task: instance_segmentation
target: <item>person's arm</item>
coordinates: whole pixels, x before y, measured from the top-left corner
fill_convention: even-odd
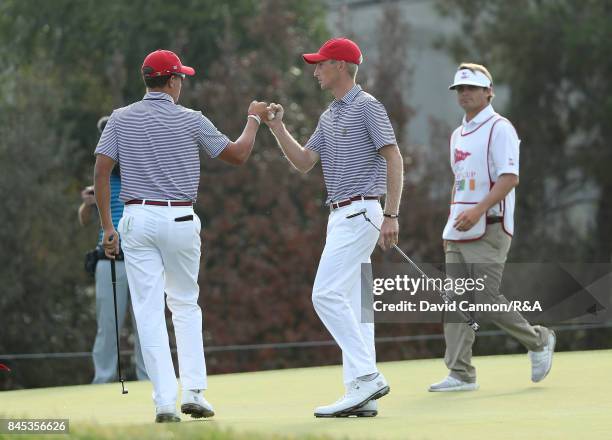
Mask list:
[[[79,222],[81,226],[86,226],[91,222],[92,212],[96,206],[96,201],[94,195],[94,191],[93,186],[87,186],[81,193],[82,203],[79,208],[78,213]]]
[[[260,123],[254,117],[247,117],[247,122],[242,133],[235,142],[229,142],[223,150],[218,156],[218,158],[228,163],[235,165],[242,165],[247,161],[252,151],[257,133]],[[250,105],[248,111],[248,115],[256,115],[260,118],[264,118],[267,114],[266,109],[268,105],[264,102],[253,101]]]
[[[284,110],[282,105],[272,103],[267,109],[274,113],[275,117],[270,121],[267,117],[264,121],[270,128],[280,148],[291,164],[294,168],[303,173],[308,173],[318,161],[320,157],[319,153],[308,148],[305,148],[298,143],[286,128],[283,122]]]
[[[519,177],[514,174],[502,174],[484,199],[475,206],[463,212],[457,216],[454,226],[458,231],[466,231],[472,228],[487,211],[506,197],[509,192],[519,184]]]
[[[399,149],[397,145],[388,145],[379,149],[379,153],[385,158],[387,165],[387,192],[385,202],[384,214],[399,215],[399,209],[403,185],[403,160]],[[378,242],[382,249],[387,249],[398,243],[399,233],[399,226],[397,218],[384,217],[381,227],[380,237]]]
[[[112,220],[110,206],[110,176],[113,168],[116,162],[111,158],[102,154],[97,154],[94,172],[94,191],[103,232],[103,244],[106,256],[114,260],[115,255],[119,253],[119,245],[118,234],[114,227]]]
[[[455,192],[456,184],[454,180],[451,189],[451,196],[450,203],[451,205],[454,201]],[[448,240],[443,239],[443,249],[446,254],[448,244]]]
[[[385,159],[387,167],[387,188],[384,214],[399,215],[399,207],[403,185],[403,160],[397,144],[393,127],[383,104],[374,99],[365,102],[363,109],[363,122],[373,144],[380,155]],[[379,238],[378,244],[384,251],[398,243],[399,233],[398,219],[384,217]]]
[[[78,212],[78,216],[79,222],[81,226],[86,226],[90,224],[92,216],[92,206],[85,203],[82,203],[79,207]]]

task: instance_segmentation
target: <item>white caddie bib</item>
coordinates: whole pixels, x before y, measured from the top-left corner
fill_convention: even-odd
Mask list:
[[[490,175],[489,162],[489,153],[492,130],[496,123],[505,119],[495,112],[491,117],[469,132],[463,132],[463,127],[458,128],[456,135],[451,137],[451,146],[450,144],[452,169],[455,177],[454,196],[450,206],[450,211],[447,223],[443,232],[443,239],[453,241],[470,241],[479,239],[486,233],[486,216],[503,217],[503,227],[505,232],[512,236],[513,231],[514,189],[499,204],[493,207],[468,231],[459,231],[453,226],[457,217],[460,213],[473,207],[485,198],[495,183]]]

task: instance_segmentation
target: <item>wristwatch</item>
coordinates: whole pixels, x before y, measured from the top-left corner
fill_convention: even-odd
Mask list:
[[[383,216],[388,218],[397,219],[399,216],[399,214],[392,214],[384,213]]]

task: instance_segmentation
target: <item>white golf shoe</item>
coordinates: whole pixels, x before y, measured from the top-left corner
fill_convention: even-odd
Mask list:
[[[169,423],[180,422],[181,420],[176,413],[176,409],[175,405],[167,405],[161,406],[156,408],[156,414],[155,423]]]
[[[363,407],[371,401],[378,399],[389,393],[390,388],[386,380],[383,375],[379,373],[374,379],[368,380],[357,379],[350,383],[346,393],[341,399],[330,405],[317,407],[314,412],[315,417],[347,417],[351,415],[358,415],[353,412]],[[370,410],[367,408],[361,414],[363,417]],[[372,408],[376,411],[377,407],[369,406]]]
[[[376,400],[371,400],[367,402],[367,403],[360,407],[334,416],[335,417],[373,417],[377,416],[378,412],[378,404]],[[349,389],[352,385],[352,382],[346,386],[346,393]]]
[[[479,386],[476,382],[473,383],[465,382],[450,376],[448,376],[440,382],[432,384],[427,391],[434,392],[442,392],[465,391],[473,391],[478,390]]]
[[[531,361],[532,369],[531,380],[537,383],[544,379],[548,374],[552,366],[553,355],[556,342],[556,334],[551,329],[548,338],[548,342],[541,351],[534,352],[529,350],[528,355]]]
[[[353,416],[358,417],[373,417],[377,416],[378,412],[378,402],[375,400],[370,400],[364,405],[360,407],[342,414],[338,417],[349,417]]]
[[[199,390],[184,390],[182,394],[181,409],[182,413],[191,415],[192,418],[197,418],[210,417],[214,416],[214,410],[211,404],[207,401]]]

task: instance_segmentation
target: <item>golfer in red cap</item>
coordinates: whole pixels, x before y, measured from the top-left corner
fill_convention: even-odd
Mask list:
[[[326,42],[317,53],[303,54],[304,61],[315,65],[314,74],[322,89],[330,91],[335,98],[321,116],[314,132],[304,147],[300,145],[287,130],[283,122],[284,109],[281,105],[272,103],[268,109],[276,114],[274,119],[266,120],[288,160],[297,170],[306,173],[321,159],[327,194],[327,204],[330,210],[325,247],[321,257],[312,293],[313,304],[318,315],[343,351],[343,378],[347,393],[334,404],[317,407],[314,412],[316,417],[374,416],[378,413],[376,400],[389,392],[389,385],[376,366],[374,339],[374,323],[361,323],[361,265],[368,262],[377,242],[385,250],[398,242],[398,219],[403,177],[402,159],[388,115],[383,105],[354,82],[363,58],[360,49],[353,41],[345,38],[335,38]],[[347,218],[350,214],[365,208],[371,221],[381,228],[380,234],[361,217]],[[384,211],[379,199],[386,195]]]
[[[201,310],[198,304],[199,288],[197,284],[201,250],[201,222],[192,207],[196,200],[200,174],[200,150],[212,158],[217,157],[232,164],[243,164],[251,153],[262,115],[266,112],[266,103],[253,101],[248,109],[244,131],[233,143],[200,112],[177,105],[185,77],[195,75],[194,69],[184,65],[176,54],[167,50],[158,50],[146,56],[142,68],[142,74],[147,90],[142,100],[114,111],[106,125],[96,150],[95,193],[103,230],[103,244],[108,257],[113,259],[118,250],[120,235],[131,297],[147,373],[153,383],[157,422],[181,421],[176,413],[177,383],[166,330],[164,296],[171,311],[175,331],[182,392],[181,411],[196,418],[214,416],[214,410],[201,393],[207,388],[206,370],[203,347]],[[111,221],[109,179],[112,169],[117,162],[121,164],[122,182],[120,198],[126,205],[116,232]]]

